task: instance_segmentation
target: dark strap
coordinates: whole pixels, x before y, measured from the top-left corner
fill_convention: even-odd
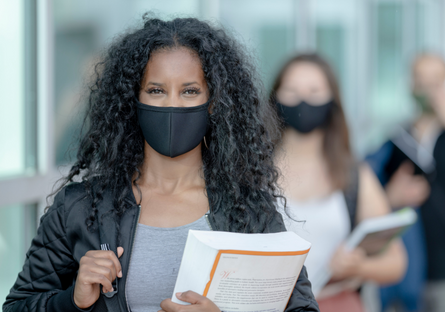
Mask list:
[[[355,228],[356,224],[356,220],[358,201],[359,179],[359,169],[358,165],[354,165],[351,169],[350,177],[346,189],[343,191],[350,219],[351,231]]]
[[[114,311],[112,310],[109,310],[103,296],[104,295],[101,295],[97,301],[96,300],[95,306],[93,311],[96,312],[103,312]],[[117,311],[118,310],[114,310],[115,311]]]
[[[118,297],[118,290],[117,279],[113,283],[114,291],[111,293],[102,293],[102,286],[101,289],[101,294],[99,299],[96,303],[94,311],[107,312],[120,312]],[[111,228],[107,220],[99,220],[99,234],[100,238],[101,250],[113,250],[117,255],[116,238],[112,233],[112,236],[110,232],[115,232],[109,230],[115,226],[111,221]],[[106,227],[104,223],[108,225],[107,230],[103,229]]]
[[[103,310],[98,310],[96,311],[101,311],[106,312],[104,311],[111,312],[121,312],[120,307],[119,309],[119,304],[117,295],[114,296],[110,298],[104,297],[106,296],[101,295],[102,300],[100,300],[104,303],[102,309]]]

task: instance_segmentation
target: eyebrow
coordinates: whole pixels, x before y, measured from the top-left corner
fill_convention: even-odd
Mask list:
[[[149,82],[148,81],[148,85],[151,84],[156,86],[160,86],[165,85],[163,83]]]
[[[188,86],[194,84],[198,84],[198,82],[194,81],[192,82],[188,82],[183,84],[183,86]]]
[[[161,86],[165,85],[163,83],[151,82],[151,81],[146,84],[149,85]],[[187,86],[195,84],[199,84],[198,82],[194,81],[193,82],[189,82],[183,83],[183,86]]]

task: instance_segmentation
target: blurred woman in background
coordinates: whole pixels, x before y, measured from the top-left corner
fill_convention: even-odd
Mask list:
[[[338,85],[333,72],[327,62],[317,55],[310,54],[295,57],[288,61],[279,73],[272,90],[272,99],[277,102],[278,110],[286,124],[283,134],[281,149],[276,152],[277,163],[283,174],[281,183],[287,200],[286,208],[282,210],[287,229],[295,232],[312,243],[312,248],[306,262],[309,277],[313,285],[314,295],[318,297],[321,311],[329,311],[339,309],[343,311],[362,311],[361,303],[355,286],[347,287],[337,294],[328,298],[324,287],[329,278],[333,281],[356,279],[361,281],[370,280],[384,285],[398,281],[403,275],[406,265],[405,251],[399,240],[392,241],[387,249],[377,256],[368,257],[363,250],[357,249],[349,252],[345,250],[342,244],[356,224],[365,219],[388,214],[390,209],[383,191],[372,171],[366,166],[355,163],[350,150],[348,131],[341,103]]]

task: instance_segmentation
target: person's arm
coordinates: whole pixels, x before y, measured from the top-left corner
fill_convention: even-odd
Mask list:
[[[73,290],[72,281],[78,265],[72,258],[65,231],[65,207],[64,202],[65,188],[55,198],[54,203],[43,217],[36,236],[33,240],[30,248],[26,256],[26,260],[23,269],[20,273],[3,306],[3,312],[58,312],[62,311],[67,312],[90,311],[91,309],[84,310],[77,308],[73,301]]]
[[[407,262],[405,249],[400,239],[396,239],[392,241],[384,252],[376,256],[367,257],[363,250],[357,249],[351,252],[346,252],[341,246],[337,251],[332,260],[331,265],[333,272],[333,278],[340,279],[350,277],[358,277],[365,280],[370,280],[380,284],[387,284],[396,282],[402,278],[406,270]],[[377,179],[371,170],[367,165],[363,165],[360,169],[359,176],[359,194],[357,212],[357,222],[370,218],[384,215],[390,213],[390,208],[384,192]]]

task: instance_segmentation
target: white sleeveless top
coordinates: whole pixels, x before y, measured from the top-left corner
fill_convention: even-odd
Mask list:
[[[309,279],[312,284],[312,289],[315,297],[323,287],[329,281],[329,264],[332,257],[336,250],[349,234],[351,229],[349,215],[344,195],[342,191],[337,191],[325,198],[303,201],[299,201],[287,199],[287,212],[294,220],[290,219],[284,211],[283,207],[278,207],[281,213],[287,230],[291,231],[313,244],[305,262]]]

